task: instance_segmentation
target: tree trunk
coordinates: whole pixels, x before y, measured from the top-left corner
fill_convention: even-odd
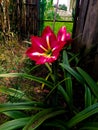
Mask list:
[[[76,10],[76,14],[74,26],[73,37],[75,39],[73,45],[73,50],[77,52],[84,48],[85,52],[87,52],[88,49],[91,50],[89,49],[93,50],[91,55],[90,56],[90,61],[92,61],[92,63],[87,64],[87,67],[93,76],[98,79],[98,66],[97,68],[98,64],[98,0],[78,0]],[[81,53],[84,54],[84,52]],[[87,61],[85,62],[87,63]]]

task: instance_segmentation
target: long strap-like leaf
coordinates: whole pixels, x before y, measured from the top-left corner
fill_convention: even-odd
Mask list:
[[[69,120],[67,124],[69,128],[70,128],[76,125],[80,122],[95,114],[98,113],[98,103],[92,105],[80,112],[76,115],[70,120]]]
[[[9,73],[7,74],[0,74],[0,77],[20,77],[24,78],[35,81],[39,83],[43,83],[49,87],[49,88],[53,88],[52,87],[53,84],[50,82],[42,78],[30,75],[23,73]]]
[[[77,69],[78,71],[85,80],[86,82],[89,86],[92,91],[97,98],[98,100],[98,86],[96,82],[91,78],[89,74],[88,74],[83,70],[81,68],[77,67]]]

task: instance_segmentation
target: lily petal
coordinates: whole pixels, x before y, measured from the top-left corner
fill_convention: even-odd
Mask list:
[[[71,35],[72,34],[68,33],[66,35],[66,40],[67,40],[71,39]]]
[[[58,32],[57,37],[58,42],[59,41],[66,41],[66,29],[64,25],[63,28],[62,26]]]
[[[47,46],[45,42],[41,37],[33,36],[31,37],[32,47],[33,49],[39,52],[43,52],[45,50],[43,48],[47,49]]]
[[[34,49],[30,48],[26,51],[26,54],[30,59],[35,61],[39,59],[40,55],[32,55],[36,52],[32,50]]]
[[[55,61],[56,59],[57,61],[57,57],[55,56],[47,57],[43,56],[42,56],[39,58],[40,59],[36,61],[36,64],[45,64],[47,61],[47,63],[51,63]]]
[[[49,38],[50,45],[54,40],[55,42],[57,40],[56,36],[52,30],[49,26],[45,26],[47,27],[43,30],[42,34],[42,38],[46,41],[46,37],[50,37]]]

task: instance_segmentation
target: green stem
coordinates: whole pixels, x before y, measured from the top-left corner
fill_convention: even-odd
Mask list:
[[[52,73],[52,70],[49,64],[47,63],[45,63],[46,66],[51,73]]]
[[[52,71],[52,67],[51,69],[52,65],[51,67],[48,63],[45,63],[45,64],[48,69],[50,73],[49,75],[50,75],[52,80],[54,81],[54,77]]]
[[[58,66],[57,62],[57,61],[52,64],[53,65],[52,68],[53,66],[52,70],[53,68],[52,72],[53,70],[54,80],[54,87],[55,88],[56,84],[57,85],[58,80],[58,76],[57,73],[58,75],[57,70],[57,64]],[[55,89],[54,90],[53,97],[53,106],[56,106],[57,104],[58,97],[58,93],[57,92],[58,88],[56,87],[56,89]]]
[[[57,83],[57,61],[55,61],[52,65],[52,70],[54,77],[54,87]]]

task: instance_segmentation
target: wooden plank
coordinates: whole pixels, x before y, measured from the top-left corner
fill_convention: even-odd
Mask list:
[[[80,51],[81,51],[81,55],[83,64],[81,64],[84,69],[95,79],[98,80],[98,0],[84,0],[84,3],[82,0],[82,4],[79,12],[79,16],[77,16],[78,20],[77,21],[75,33],[75,37],[73,38],[77,38],[74,40],[73,49],[75,52]],[[80,37],[76,37],[81,34],[82,34]],[[90,52],[90,53],[87,52],[91,51]]]
[[[77,1],[79,2],[76,8],[77,8],[76,11],[76,13],[75,24],[73,28],[74,28],[73,33],[74,33],[73,36],[75,39],[73,46],[73,47],[75,51],[79,51],[80,47],[81,49],[82,43],[80,45],[80,42],[82,38],[84,27],[87,14],[88,8],[88,6],[89,0],[83,0],[81,1]]]
[[[82,40],[82,44],[86,45],[86,48],[88,48],[92,46],[93,45],[98,44],[98,0],[90,0],[89,6],[88,9],[87,16],[85,22],[83,33]]]

